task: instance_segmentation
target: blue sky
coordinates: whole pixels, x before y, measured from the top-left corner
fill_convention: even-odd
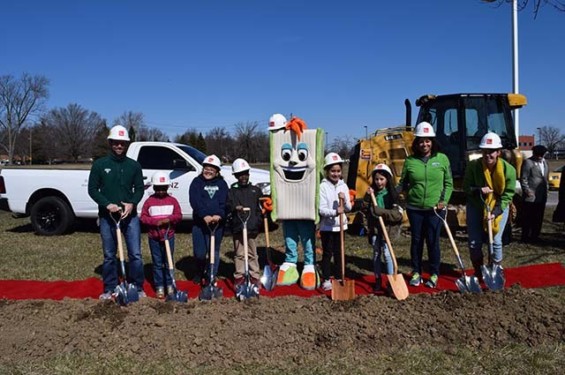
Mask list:
[[[207,1],[81,0],[9,0],[2,3],[0,29],[0,74],[11,74],[18,77],[24,72],[44,75],[50,80],[48,108],[64,107],[73,102],[106,118],[110,123],[125,111],[143,112],[148,126],[158,128],[172,136],[190,129],[206,132],[218,126],[233,130],[234,124],[256,120],[265,128],[272,113],[294,114],[304,119],[310,128],[319,127],[327,131],[330,140],[347,135],[353,138],[365,137],[365,125],[370,130],[404,124],[404,98],[414,101],[419,95],[464,92],[512,92],[511,9],[509,3],[497,8],[477,0],[338,1],[334,0],[211,0]],[[531,3],[519,16],[519,91],[528,97],[529,104],[520,113],[520,134],[534,134],[540,126],[562,127],[565,116],[565,75],[563,71],[565,51],[565,14],[548,7],[543,8],[534,21]]]

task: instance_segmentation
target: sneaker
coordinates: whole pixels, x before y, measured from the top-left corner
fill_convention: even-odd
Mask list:
[[[322,289],[325,291],[331,291],[332,289],[332,285],[331,280],[328,279],[324,281],[322,285]]]
[[[143,291],[138,291],[138,296],[141,300],[141,298],[145,298],[146,297],[146,293]]]
[[[167,295],[173,295],[175,292],[173,287],[171,286],[167,286]]]
[[[416,287],[420,285],[422,281],[422,279],[419,273],[418,272],[414,272],[416,273],[413,273],[412,277],[409,283],[411,286],[415,286]]]
[[[109,300],[113,299],[113,297],[112,292],[104,292],[99,296],[99,300]]]
[[[438,280],[438,276],[437,274],[433,274],[430,278],[426,283],[426,286],[430,288],[436,288],[437,286]]]
[[[156,290],[156,298],[161,299],[163,299],[165,297],[164,288],[162,287],[157,287]]]

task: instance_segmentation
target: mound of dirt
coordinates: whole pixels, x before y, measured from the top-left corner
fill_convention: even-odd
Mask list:
[[[111,302],[100,302],[96,300],[70,300],[0,301],[0,352],[5,360],[16,361],[38,360],[68,353],[106,358],[116,353],[143,358],[181,357],[193,367],[215,362],[221,367],[269,360],[274,366],[288,360],[298,364],[306,358],[325,358],[339,354],[360,358],[375,352],[385,353],[427,345],[449,348],[455,343],[476,349],[489,348],[520,342],[533,346],[565,341],[562,299],[548,298],[541,290],[513,288],[498,293],[488,292],[481,295],[446,292],[414,295],[403,301],[385,297],[363,296],[348,302],[335,302],[323,297],[305,299],[296,297],[262,298],[243,302],[225,299],[206,303],[192,300],[185,304],[169,303],[147,298],[126,307],[120,307]]]

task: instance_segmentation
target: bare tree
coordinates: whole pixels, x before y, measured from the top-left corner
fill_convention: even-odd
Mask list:
[[[223,127],[215,127],[207,133],[205,137],[207,152],[209,154],[214,154],[221,158],[224,162],[228,162],[233,160],[233,146],[234,142],[232,137],[227,130]]]
[[[517,0],[518,11],[521,11],[527,7],[529,2],[533,2],[533,9],[534,19],[536,18],[541,8],[545,6],[550,6],[559,11],[565,12],[565,1],[561,0]],[[514,0],[480,0],[483,2],[493,3],[496,7],[500,7],[503,3],[512,3]]]
[[[557,149],[561,148],[565,140],[565,135],[561,134],[561,130],[558,128],[550,126],[544,126],[539,128],[540,136],[540,143],[546,146],[549,153],[553,153]]]
[[[64,157],[59,143],[58,142],[58,137],[52,127],[48,125],[43,121],[41,121],[32,128],[33,139],[32,143],[33,157],[33,162],[40,164],[52,164],[57,159],[61,159]]]
[[[325,152],[335,152],[339,154],[343,158],[348,158],[351,153],[351,150],[356,143],[356,141],[352,137],[348,135],[343,136],[334,138],[327,151]]]
[[[265,161],[269,155],[268,151],[269,145],[268,140],[263,131],[263,137],[261,137],[262,133],[259,129],[259,123],[256,121],[254,122],[239,123],[235,125],[235,140],[237,147],[234,151],[234,158],[241,157],[247,160],[248,162],[253,163],[260,161]]]
[[[121,125],[130,131],[130,135],[131,141],[138,141],[143,139],[139,138],[143,135],[144,131],[143,129],[146,127],[143,113],[130,111],[126,111],[113,121],[113,125]]]
[[[70,104],[65,108],[57,108],[50,111],[45,117],[42,122],[52,129],[57,138],[58,143],[65,156],[76,162],[82,157],[91,157],[93,142],[98,131],[105,122],[96,112],[91,112],[83,108],[77,104]]]
[[[18,136],[20,132],[28,120],[39,114],[43,109],[43,105],[48,96],[48,86],[49,82],[46,77],[39,75],[34,76],[24,73],[20,79],[16,79],[11,75],[6,75],[0,76],[0,129],[3,135],[0,145],[8,154],[9,161],[13,163],[14,152]]]

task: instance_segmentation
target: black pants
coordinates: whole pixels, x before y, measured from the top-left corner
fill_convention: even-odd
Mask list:
[[[522,231],[521,240],[524,241],[536,240],[539,236],[541,231],[542,224],[544,216],[545,206],[545,202],[523,202],[522,211]]]
[[[323,252],[322,259],[322,278],[327,281],[332,275],[331,259],[334,258],[333,276],[337,279],[342,279],[341,270],[340,232],[321,231],[321,239]]]

